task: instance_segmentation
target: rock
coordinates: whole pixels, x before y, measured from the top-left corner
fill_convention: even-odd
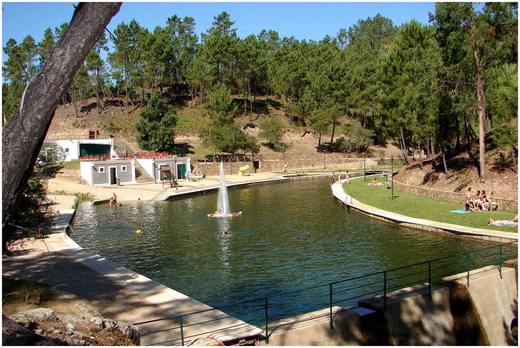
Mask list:
[[[117,329],[118,327],[118,326],[117,322],[111,319],[103,319],[103,328],[113,329]]]
[[[68,330],[74,330],[75,327],[74,326],[72,323],[67,323],[66,326]]]
[[[85,340],[81,340],[77,343],[79,343],[79,345],[85,345],[86,343],[86,341]]]
[[[52,309],[44,308],[39,308],[30,310],[27,311],[19,312],[8,317],[19,323],[25,324],[32,321],[45,320],[50,320],[56,318],[56,314]]]
[[[63,333],[61,330],[56,329],[56,330],[53,331],[53,334],[59,335]]]
[[[3,315],[2,318],[2,346],[23,345],[33,345],[37,341],[37,337],[32,331],[27,329],[22,325],[11,319]]]
[[[94,317],[90,319],[90,323],[91,323],[97,327],[99,327],[101,329],[105,328],[104,327],[104,325],[103,318],[99,317]]]
[[[42,335],[43,334],[43,330],[39,329],[35,330],[34,329],[34,333],[38,335]]]
[[[124,330],[123,332],[126,337],[132,341],[135,345],[139,346],[140,344],[140,334],[137,327],[133,325],[127,325]]]
[[[36,322],[31,320],[29,320],[25,323],[24,327],[30,330],[34,330],[37,326]]]

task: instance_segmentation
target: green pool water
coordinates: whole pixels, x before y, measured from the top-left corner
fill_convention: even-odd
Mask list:
[[[76,214],[73,237],[81,246],[198,300],[214,307],[224,306],[226,312],[252,322],[261,322],[265,314],[263,306],[267,297],[269,305],[269,319],[273,320],[327,307],[329,303],[330,282],[398,267],[448,255],[462,255],[450,261],[434,263],[433,275],[461,272],[467,267],[468,259],[461,256],[495,244],[443,234],[407,229],[376,221],[357,213],[350,213],[332,196],[328,178],[250,186],[229,190],[231,211],[243,211],[241,216],[232,220],[210,219],[206,215],[215,211],[217,194],[213,193],[171,201],[127,203],[119,207],[81,205]],[[334,301],[340,301],[336,305],[353,305],[361,297],[382,292],[381,273],[357,281],[334,284]],[[427,273],[424,264],[408,269],[418,274],[399,281],[389,279],[387,286],[422,281]],[[487,257],[475,257],[470,260],[473,267],[485,264],[495,257],[497,248],[493,247]],[[140,236],[133,232],[138,226],[144,231]],[[405,271],[396,271],[394,275],[405,275]]]

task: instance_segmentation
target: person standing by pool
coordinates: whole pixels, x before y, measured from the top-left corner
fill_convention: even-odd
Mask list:
[[[466,193],[466,202],[467,204],[471,204],[472,200],[472,191],[471,193],[472,188],[470,187],[469,187]]]

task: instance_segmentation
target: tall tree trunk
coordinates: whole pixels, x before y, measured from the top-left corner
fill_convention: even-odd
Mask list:
[[[7,251],[7,244],[6,223],[10,221],[17,208],[20,196],[24,192],[35,162],[59,101],[64,93],[68,90],[77,71],[111,19],[119,10],[121,3],[94,3],[84,2],[77,6],[68,29],[59,43],[51,52],[40,71],[26,91],[24,102],[14,115],[12,119],[4,130],[2,141],[3,147],[2,180],[3,184],[2,201],[2,219],[3,251]]]
[[[467,111],[465,112],[464,123],[464,127],[467,145],[467,149],[468,155],[473,161],[474,158],[471,149],[471,139],[469,126],[468,122],[468,118]]]
[[[403,154],[403,158],[406,164],[409,164],[409,161],[406,146],[404,134],[404,131],[401,125],[400,130],[400,141],[399,141],[401,148],[401,150]]]
[[[421,144],[419,141],[417,144],[418,148],[418,152],[420,167],[421,170],[423,170],[423,162],[422,151]]]
[[[444,173],[447,174],[448,174],[448,169],[446,161],[444,147],[442,150],[442,157],[444,169]]]
[[[333,122],[331,138],[330,143],[330,148],[332,148],[333,144],[334,137],[335,133],[336,123],[336,118],[333,118]]]
[[[103,108],[103,104],[102,99],[100,95],[101,84],[100,82],[99,69],[96,69],[96,100],[98,112],[98,116],[99,115],[102,108]]]
[[[485,179],[485,144],[486,122],[486,103],[484,89],[484,83],[482,75],[482,68],[480,60],[474,42],[473,45],[473,55],[475,63],[475,73],[477,96],[477,112],[479,119],[479,174],[481,179]]]
[[[318,145],[318,151],[320,150],[321,146],[321,142],[322,132],[319,132]]]
[[[515,153],[516,151],[515,147],[512,147],[511,150],[511,154],[513,162],[514,172],[516,173],[518,171],[516,157]]]
[[[129,95],[128,80],[129,79],[125,78],[125,97],[126,105],[129,105]],[[126,74],[125,75],[126,77]]]
[[[252,114],[253,110],[253,105],[254,97],[253,94],[250,83],[249,85],[249,89],[250,105],[250,114]],[[253,98],[251,98],[252,96]]]

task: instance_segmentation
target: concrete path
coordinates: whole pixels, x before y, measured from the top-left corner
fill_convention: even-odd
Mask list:
[[[214,309],[183,294],[123,267],[119,266],[100,256],[91,254],[77,245],[64,231],[73,215],[73,210],[63,211],[56,219],[55,229],[44,239],[26,240],[13,246],[13,256],[3,259],[3,275],[24,278],[55,286],[90,302],[103,316],[130,323],[134,323],[163,318],[171,318],[138,326],[142,334],[153,331],[164,331],[157,333],[143,336],[141,341],[143,345],[155,344],[168,345],[181,343],[180,320],[178,316],[201,311],[205,312],[183,318],[185,344],[196,344],[197,340],[210,336],[222,341],[258,336],[262,334],[262,330]]]
[[[48,191],[52,196],[54,192],[62,192],[66,195],[71,195],[77,192],[92,194],[96,200],[108,200],[115,192],[120,202],[143,200],[156,200],[166,192],[189,192],[219,185],[219,176],[209,176],[204,179],[193,182],[186,180],[179,180],[179,190],[171,189],[166,184],[158,183],[144,183],[100,186],[92,186],[77,182],[66,176],[58,176],[47,181]],[[276,178],[280,178],[285,173],[277,172],[262,172],[264,173],[251,174],[250,176],[226,175],[226,181],[228,184],[243,183]]]
[[[442,231],[457,234],[475,237],[488,240],[503,242],[510,242],[518,239],[518,234],[485,229],[481,229],[445,223],[423,219],[415,218],[387,211],[362,203],[345,193],[343,189],[343,184],[348,180],[340,180],[331,185],[332,192],[335,197],[346,205],[360,211],[377,218],[396,223],[404,226],[432,231]]]

